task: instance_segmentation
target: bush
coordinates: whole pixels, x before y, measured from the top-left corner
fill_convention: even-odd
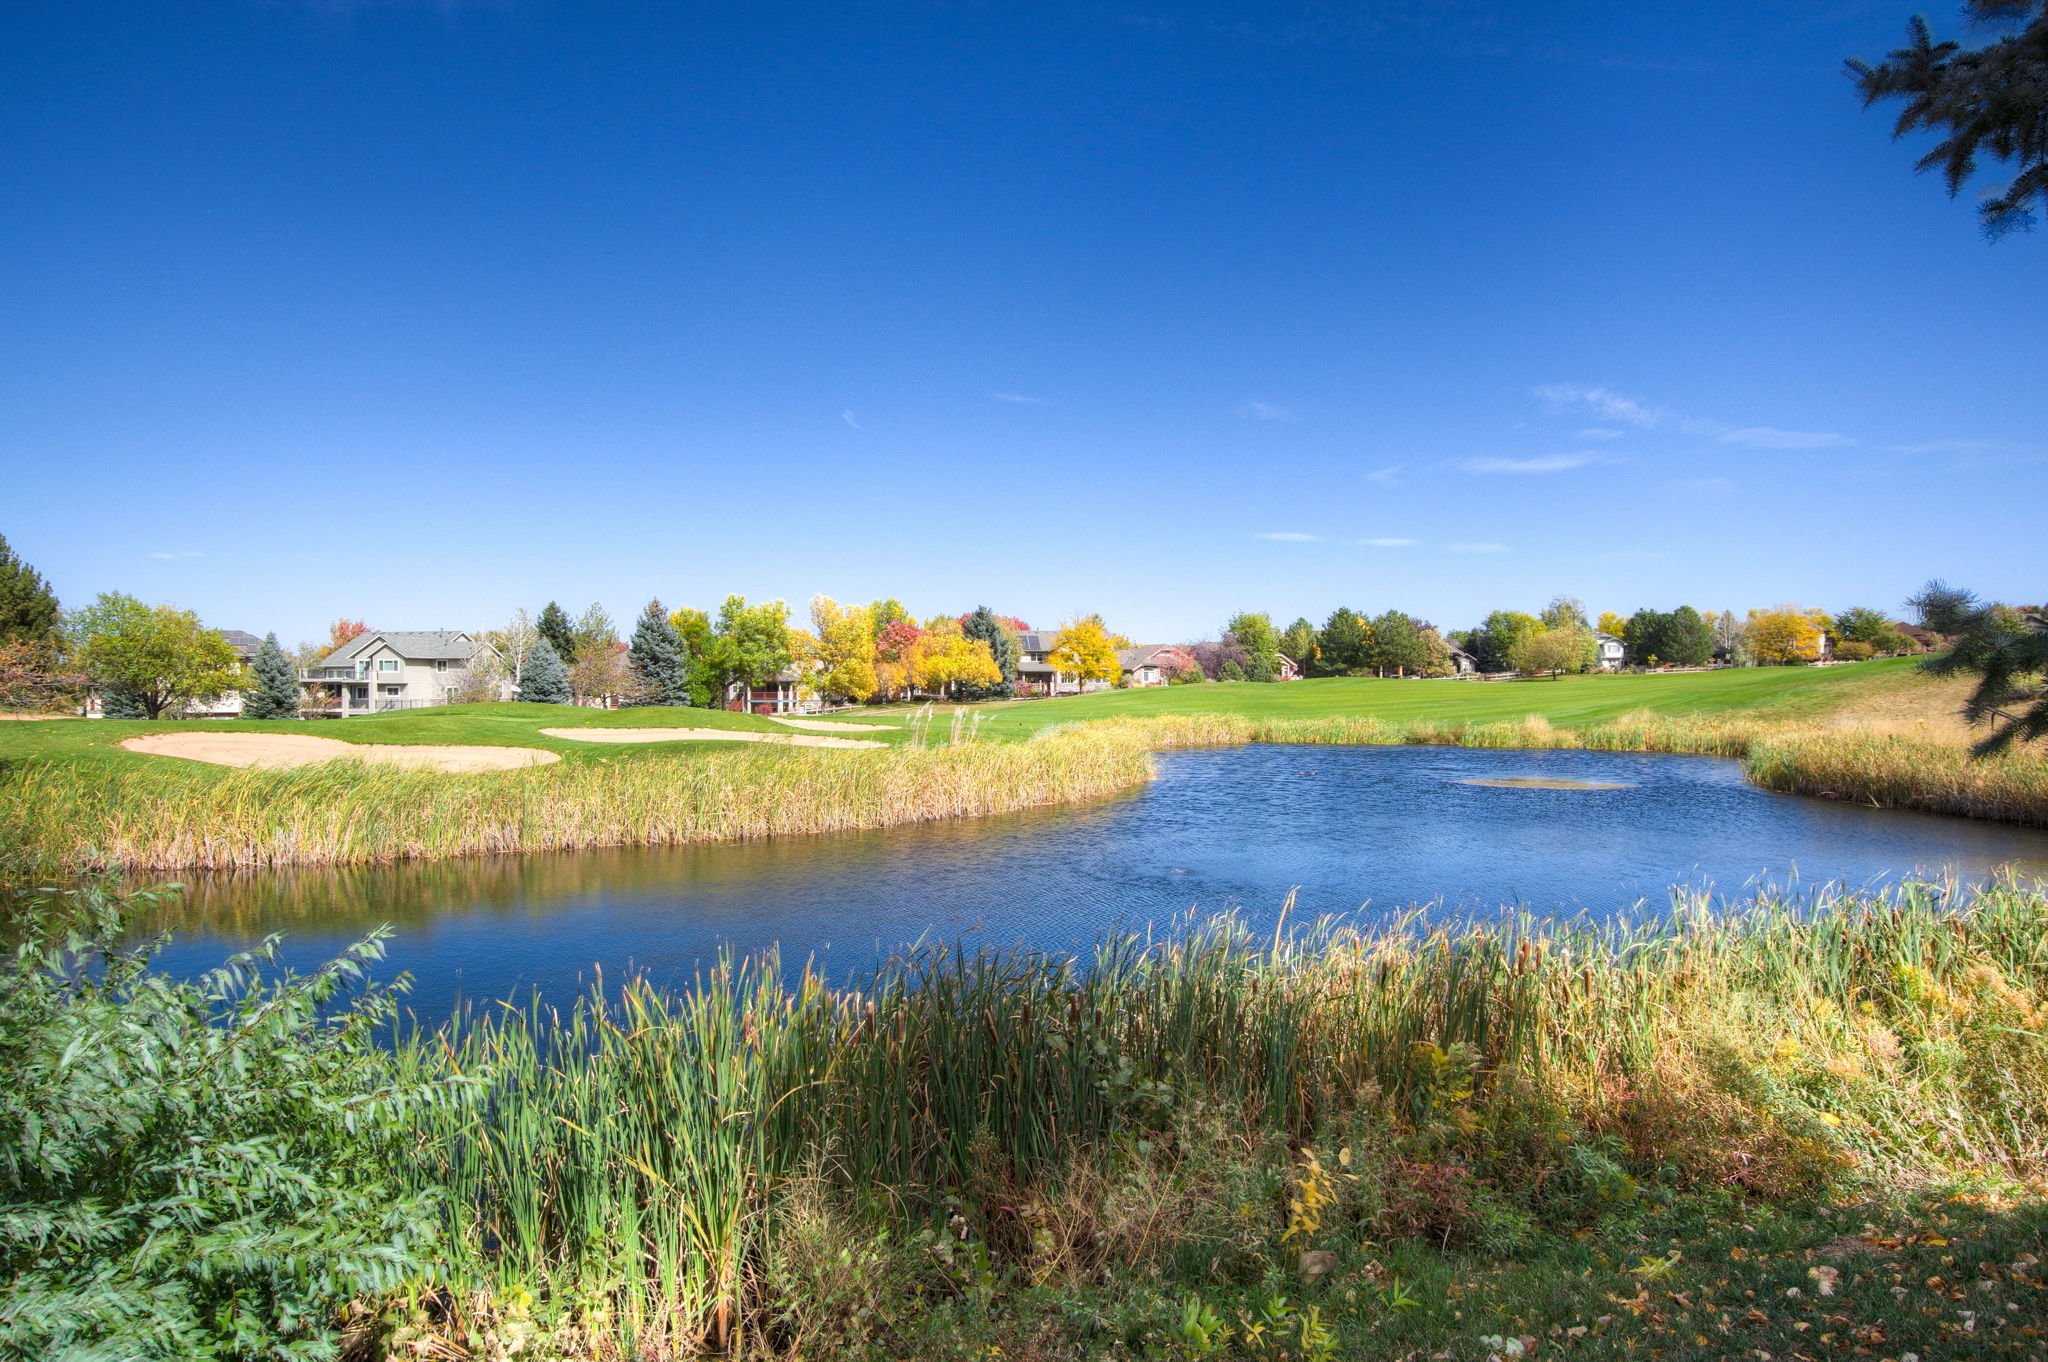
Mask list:
[[[1834,654],[1841,661],[1863,661],[1871,659],[1875,654],[1875,649],[1871,644],[1857,641],[1845,641],[1834,646]]]
[[[395,991],[373,988],[349,997],[382,947],[373,936],[312,975],[265,978],[275,940],[187,984],[149,970],[159,943],[119,948],[124,913],[158,896],[89,890],[32,900],[20,922],[21,945],[0,969],[0,1163],[0,1355],[92,1359],[331,1357],[338,1345],[337,1312],[352,1299],[429,1278],[434,1255],[438,1196],[401,1189],[411,1117],[424,1107],[457,1099],[475,1080],[458,1078],[408,1084],[371,1034],[396,1013]]]

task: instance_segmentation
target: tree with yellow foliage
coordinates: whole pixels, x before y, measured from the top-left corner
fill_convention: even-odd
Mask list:
[[[1061,673],[1075,677],[1084,682],[1094,680],[1114,682],[1122,675],[1115,645],[1099,616],[1092,615],[1066,623],[1055,636],[1053,649],[1048,655],[1048,662]]]
[[[862,702],[873,696],[878,688],[875,660],[876,642],[871,609],[863,606],[841,607],[829,597],[820,595],[813,598],[810,606],[814,637],[813,654],[816,669],[811,682],[822,693]]]
[[[1748,651],[1761,664],[1794,665],[1819,660],[1822,635],[1829,621],[1817,610],[1803,609],[1795,604],[1788,603],[1773,608],[1750,611],[1744,636]]]
[[[957,687],[993,688],[1002,682],[1002,673],[987,642],[967,637],[957,617],[938,617],[926,622],[924,631],[917,641],[914,671],[917,685],[926,690],[952,695]]]

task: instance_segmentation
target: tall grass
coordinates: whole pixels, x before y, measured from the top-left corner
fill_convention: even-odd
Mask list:
[[[2022,750],[1991,758],[1974,758],[1963,746],[1898,736],[1833,732],[1776,734],[1750,746],[1747,763],[1749,777],[1770,789],[1862,803],[2048,827],[2048,759]]]
[[[787,985],[774,959],[726,963],[679,997],[638,985],[588,994],[569,1013],[487,1012],[410,1043],[402,1058],[421,1072],[489,1073],[493,1095],[481,1116],[430,1118],[414,1177],[452,1193],[455,1281],[466,1283],[471,1334],[535,1321],[597,1355],[664,1356],[710,1348],[748,1350],[816,1303],[789,1273],[787,1246],[820,1187],[866,1216],[837,1226],[832,1253],[874,1238],[915,1245],[920,1226],[942,1225],[941,1241],[1032,1272],[1111,1249],[1059,1208],[1063,1191],[1094,1199],[1106,1177],[1194,1160],[1200,1119],[1241,1158],[1263,1138],[1285,1153],[1342,1130],[1380,1180],[1382,1229],[1411,1221],[1434,1195],[1450,1236],[1485,1198],[1511,1218],[1579,1215],[1567,1191],[1609,1161],[1616,1187],[1635,1177],[1780,1195],[1957,1175],[2040,1181],[2048,1164],[2048,897],[2008,882],[1973,893],[1927,884],[1818,904],[1765,900],[1728,913],[1685,899],[1665,921],[1602,927],[1338,928],[1256,940],[1226,920],[1165,943],[1111,942],[1088,966],[1038,956],[929,950],[892,961],[859,990],[835,992],[810,973]],[[1282,1251],[1274,1203],[1249,1201],[1233,1214]]]
[[[485,853],[719,841],[875,827],[932,819],[981,815],[1095,797],[1140,783],[1150,775],[1148,748],[1132,735],[1070,735],[1027,744],[981,743],[854,752],[790,748],[573,760],[521,771],[460,775],[348,762],[275,770],[188,767],[185,763],[22,762],[0,781],[0,846],[17,848],[35,871],[101,867],[140,870],[358,863]]]

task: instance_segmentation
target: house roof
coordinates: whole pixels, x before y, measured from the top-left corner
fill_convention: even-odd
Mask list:
[[[219,631],[227,642],[240,654],[246,657],[254,655],[262,646],[262,639],[245,631],[228,629]]]
[[[1118,650],[1118,660],[1124,670],[1129,671],[1148,665],[1158,665],[1163,654],[1179,654],[1182,650],[1176,645],[1139,645],[1132,648]]]
[[[406,660],[466,660],[474,654],[476,646],[467,634],[459,631],[372,631],[356,637],[323,659],[320,666],[339,666],[354,660],[381,642]]]
[[[1019,634],[1019,650],[1028,653],[1033,652],[1048,653],[1053,650],[1056,631],[1024,631]]]
[[[1024,659],[1019,662],[1017,668],[1020,674],[1041,675],[1056,675],[1058,670],[1048,663]]]

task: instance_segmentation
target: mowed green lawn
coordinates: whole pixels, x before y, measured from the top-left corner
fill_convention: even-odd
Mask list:
[[[338,720],[284,721],[207,720],[149,721],[67,719],[0,723],[0,762],[38,758],[157,763],[167,759],[128,752],[117,745],[128,737],[183,731],[218,733],[284,733],[368,744],[517,746],[541,748],[562,754],[565,760],[659,759],[665,754],[755,746],[720,740],[638,743],[590,743],[552,737],[540,732],[546,728],[711,728],[788,735],[803,732],[763,717],[694,708],[653,707],[608,711],[571,706],[512,703],[495,703],[403,711]],[[826,735],[901,743],[908,731],[895,727],[870,732]],[[898,724],[901,719],[877,718],[872,722]]]
[[[1769,719],[1819,718],[1869,697],[1897,692],[1921,683],[1910,658],[1829,668],[1754,668],[1682,674],[1572,676],[1554,680],[1483,682],[1333,678],[1274,684],[1224,683],[1105,692],[1050,700],[932,705],[924,740],[949,741],[955,709],[965,710],[978,737],[1020,740],[1049,725],[1165,714],[1225,713],[1274,719],[1369,715],[1390,720],[1493,721],[1540,715],[1562,728],[1594,724],[1640,710],[1666,715],[1743,713]],[[363,743],[544,747],[570,760],[655,759],[732,744],[705,742],[598,744],[548,737],[541,728],[628,727],[716,728],[787,735],[802,732],[764,717],[693,708],[642,708],[606,711],[567,706],[499,703],[405,711],[343,720],[297,721],[174,721],[64,720],[0,723],[0,761],[41,757],[126,762],[163,760],[122,751],[116,744],[130,736],[183,730],[292,733]],[[835,712],[831,721],[893,725],[876,731],[836,735],[901,744],[918,738],[910,719],[925,706],[896,705]]]
[[[1022,736],[1051,724],[1167,714],[1228,713],[1259,719],[1308,719],[1333,716],[1368,716],[1394,721],[1499,721],[1541,715],[1559,727],[1580,727],[1643,711],[1664,715],[1744,713],[1759,718],[1790,720],[1820,718],[1859,701],[1922,684],[1914,660],[1901,658],[1824,668],[1791,667],[1747,668],[1695,673],[1594,675],[1501,682],[1332,678],[1272,684],[1218,683],[1102,692],[1047,700],[1003,702],[972,706],[983,736]],[[893,706],[860,712],[899,721],[911,707]]]

